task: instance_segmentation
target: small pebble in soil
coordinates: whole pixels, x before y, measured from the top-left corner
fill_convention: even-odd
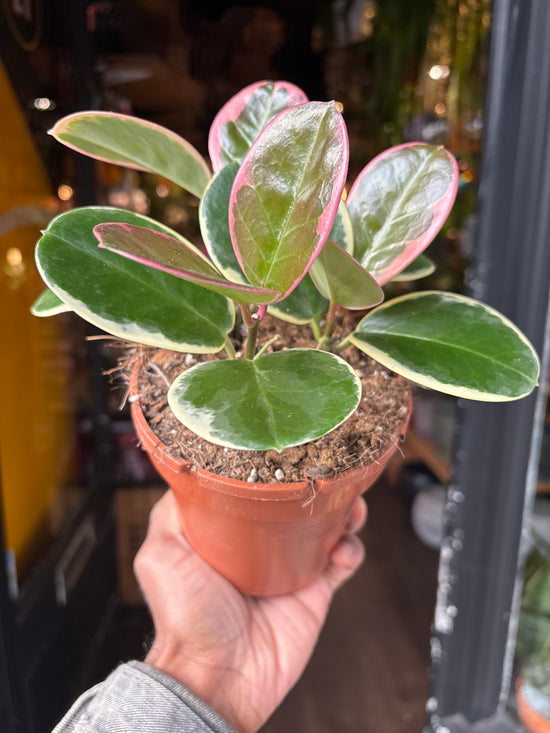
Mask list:
[[[256,482],[258,477],[258,472],[256,468],[252,468],[248,477],[247,478],[247,482],[252,483]]]
[[[277,481],[281,481],[284,480],[285,476],[285,474],[283,470],[279,468],[275,471],[274,476]]]

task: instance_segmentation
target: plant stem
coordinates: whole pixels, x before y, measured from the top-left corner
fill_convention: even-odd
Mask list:
[[[317,342],[321,341],[322,337],[322,334],[320,326],[320,320],[318,317],[314,317],[310,323],[310,326],[314,337]]]
[[[318,340],[317,348],[322,350],[331,351],[331,336],[333,332],[335,324],[336,315],[339,305],[335,302],[331,300],[328,312],[327,312],[325,328],[321,336]]]
[[[335,323],[335,319],[338,305],[335,301],[331,300],[330,303],[329,308],[326,319],[326,323],[325,328],[323,334],[323,339],[328,339],[332,334],[334,327]]]
[[[250,326],[248,326],[248,334],[246,342],[245,352],[244,357],[250,360],[254,358],[259,322],[255,322]]]
[[[279,335],[276,335],[264,344],[255,356],[255,359],[262,355],[267,349],[268,347],[279,339]]]
[[[247,337],[245,347],[244,359],[253,359],[254,357],[256,345],[259,322],[259,320],[256,315],[251,313],[250,305],[246,304],[241,304],[240,306],[244,324],[247,328]]]
[[[241,304],[240,306],[243,319],[243,322],[247,328],[248,332],[245,348],[245,352],[244,357],[247,359],[254,359],[259,324],[266,312],[268,306],[258,306],[256,311],[252,314],[250,305],[246,304]]]
[[[235,350],[231,341],[227,335],[226,334],[224,347],[230,359],[235,359]]]
[[[248,328],[252,327],[254,324],[249,304],[240,304],[241,314],[242,314],[243,322]]]

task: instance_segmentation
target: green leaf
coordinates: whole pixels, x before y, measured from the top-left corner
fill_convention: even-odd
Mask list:
[[[306,324],[311,322],[315,318],[320,318],[327,314],[329,306],[329,301],[324,298],[314,284],[309,274],[307,274],[298,285],[285,299],[271,305],[268,308],[269,313],[274,315],[282,320],[292,323],[299,324]]]
[[[192,244],[183,238],[177,239],[147,227],[116,223],[98,224],[94,229],[94,233],[103,248],[151,268],[182,278],[225,296],[243,304],[259,304],[264,305],[275,301],[280,294],[276,292],[239,284],[226,279]]]
[[[229,279],[246,285],[247,281],[240,267],[234,251],[229,229],[228,212],[231,189],[239,166],[235,162],[227,165],[215,174],[204,194],[199,209],[199,217],[203,239],[208,253],[216,267]],[[329,304],[314,285],[309,275],[306,275],[294,290],[285,298],[279,302],[269,306],[269,313],[285,321],[298,324],[307,324],[314,318],[320,318],[327,313]],[[350,218],[344,203],[340,203],[332,231],[347,248],[351,248],[353,235]]]
[[[310,270],[313,281],[322,294],[331,301],[348,309],[364,309],[372,307],[383,300],[384,294],[381,288],[367,271],[349,254],[329,239],[325,244]]]
[[[477,400],[498,402],[518,399],[530,393],[537,383],[539,368],[538,358],[532,346],[516,326],[497,311],[475,300],[454,294],[429,291],[402,296],[378,307],[364,318],[350,338],[357,347],[391,370],[423,386],[456,396]]]
[[[38,243],[36,253],[38,268],[47,286],[75,312],[89,322],[118,337],[145,344],[186,352],[215,352],[224,347],[226,334],[233,328],[234,314],[231,303],[223,296],[163,272],[156,271],[99,248],[93,230],[97,224],[117,222],[149,227],[179,239],[179,234],[147,217],[110,207],[90,207],[71,210],[55,218],[50,224]]]
[[[215,265],[227,278],[243,284],[247,283],[234,251],[229,228],[229,203],[232,186],[239,167],[238,163],[231,163],[226,166],[216,173],[205,191],[199,207],[199,219],[202,237],[207,251]]]
[[[407,282],[417,280],[426,277],[434,272],[436,269],[434,262],[424,254],[420,254],[417,258],[398,274],[392,278],[392,282]]]
[[[219,111],[214,119],[210,130],[208,144],[210,156],[215,172],[231,161],[241,163],[254,141],[267,124],[283,110],[308,101],[303,91],[289,82],[278,81],[276,82],[258,82],[246,87],[229,100]]]
[[[97,159],[136,169],[159,174],[200,198],[210,178],[210,172],[204,159],[190,143],[171,131],[157,124],[130,116],[108,112],[86,111],[69,115],[59,120],[49,132],[58,140],[68,147]]]
[[[284,296],[296,287],[321,249],[332,227],[346,179],[348,154],[347,137],[343,120],[334,103],[307,103],[284,111],[261,133],[240,167],[232,189],[229,212],[229,224],[234,248],[240,265],[249,282],[254,286],[280,291]]]
[[[329,239],[333,241],[348,253],[353,254],[354,250],[353,227],[350,215],[347,207],[344,201],[340,201],[339,205],[332,229],[329,235]]]
[[[269,306],[269,312],[284,321],[297,324],[308,324],[315,318],[320,318],[326,315],[329,307],[329,301],[322,296],[308,273],[293,291],[283,300]],[[353,253],[353,233],[350,217],[344,202],[341,201],[337,211],[336,217],[329,237],[349,253]]]
[[[56,315],[65,312],[70,312],[71,308],[64,303],[57,295],[47,288],[41,294],[34,302],[30,309],[32,314],[39,317],[46,317]]]
[[[327,352],[308,349],[291,349],[257,357],[254,361],[245,359],[210,361],[193,367],[182,374],[174,381],[168,393],[168,402],[176,417],[191,430],[213,443],[239,449],[260,450],[279,450],[313,440],[331,431],[345,420],[357,408],[361,393],[361,383],[351,367],[341,358]]]
[[[430,243],[437,234],[452,208],[458,184],[458,171],[455,159],[443,148],[416,143],[409,143],[387,150],[372,161],[359,176],[351,189],[347,202],[354,228],[354,255],[381,285],[391,280],[418,256]]]

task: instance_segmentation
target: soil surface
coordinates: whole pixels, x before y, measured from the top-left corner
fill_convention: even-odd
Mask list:
[[[127,375],[136,358],[144,360],[138,381],[139,397],[143,411],[152,429],[173,456],[183,458],[198,466],[220,475],[251,482],[276,483],[299,482],[308,477],[327,477],[376,461],[389,446],[400,440],[410,403],[410,389],[406,381],[398,377],[351,346],[340,354],[356,369],[362,383],[363,393],[359,407],[348,420],[328,434],[305,445],[288,448],[280,452],[235,450],[213,444],[191,432],[176,419],[168,406],[166,397],[169,386],[179,374],[199,361],[214,358],[223,358],[222,354],[210,355],[193,355],[139,346],[128,351],[124,359],[124,371]],[[267,353],[282,348],[281,342],[285,344],[285,348],[314,347],[316,343],[307,338],[308,327],[290,325],[277,320],[264,319],[267,323],[262,322],[263,340],[267,341],[279,332],[282,337],[269,347]]]

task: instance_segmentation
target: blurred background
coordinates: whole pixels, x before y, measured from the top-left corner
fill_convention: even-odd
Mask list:
[[[162,178],[86,159],[56,143],[46,132],[58,118],[81,109],[113,110],[146,118],[176,131],[207,156],[207,131],[217,109],[243,86],[262,79],[284,79],[299,85],[310,98],[341,101],[350,137],[350,183],[371,158],[389,146],[413,140],[446,146],[458,159],[460,178],[456,207],[428,252],[438,269],[419,283],[389,283],[388,296],[420,287],[479,293],[498,250],[498,241],[479,262],[479,211],[486,182],[508,184],[520,156],[511,155],[505,175],[482,163],[502,139],[499,115],[522,116],[511,97],[504,105],[506,81],[519,90],[536,67],[544,91],[545,72],[527,55],[547,38],[548,16],[537,29],[537,4],[480,0],[293,0],[236,3],[223,0],[2,0],[0,19],[0,305],[0,516],[0,718],[4,732],[46,733],[80,692],[104,677],[119,661],[143,657],[153,628],[132,572],[132,559],[145,534],[149,510],[165,488],[138,447],[122,391],[102,374],[115,368],[118,355],[101,335],[69,312],[46,320],[32,317],[28,309],[43,288],[32,257],[39,231],[59,212],[78,205],[108,204],[152,215],[196,242],[199,237],[197,200]],[[503,519],[486,527],[489,540],[462,510],[465,447],[459,435],[473,422],[454,398],[416,390],[413,425],[402,452],[369,495],[369,526],[365,533],[367,560],[357,578],[339,594],[315,654],[302,680],[265,728],[265,733],[299,730],[314,733],[408,733],[461,731],[494,714],[507,730],[516,730],[516,696],[507,694],[519,672],[532,664],[544,690],[550,678],[550,575],[548,568],[550,470],[543,391],[525,407],[516,462],[520,479],[498,499],[497,486],[487,490],[483,512],[494,520],[498,503]],[[486,662],[495,681],[476,708],[462,703],[467,685],[453,661],[456,647],[481,650],[468,625],[453,635],[461,604],[473,599],[486,619],[495,613],[503,622]],[[460,553],[466,543],[473,554],[478,585],[460,584]],[[521,315],[535,331],[533,341],[542,351],[546,306],[535,323],[524,308]],[[507,590],[500,602],[479,592],[488,576]],[[497,566],[490,560],[507,534],[510,555]],[[531,179],[546,160],[546,144],[532,154]],[[545,126],[547,97],[536,97],[541,106],[531,123]],[[538,262],[541,292],[548,293],[546,260]],[[505,59],[504,47],[527,59],[521,67]],[[514,289],[503,280],[495,286],[508,297]],[[493,441],[494,462],[507,450]],[[523,566],[530,580],[523,595]],[[482,431],[485,417],[474,421]]]

